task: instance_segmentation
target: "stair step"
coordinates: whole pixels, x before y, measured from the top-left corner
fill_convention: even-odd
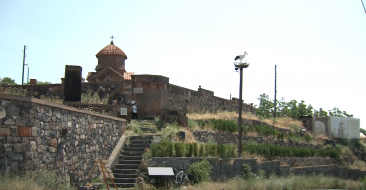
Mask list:
[[[113,169],[113,174],[136,174],[140,171],[138,169]]]
[[[136,181],[136,179],[134,178],[115,178],[114,181],[116,183],[133,183],[133,185]]]
[[[116,169],[139,169],[140,164],[118,164],[114,167],[116,167]]]
[[[150,147],[150,143],[136,143],[134,144],[130,144],[129,146],[125,145],[124,147],[142,147],[146,148]]]
[[[140,165],[141,163],[141,159],[137,160],[121,160],[117,163],[122,164],[136,164]]]
[[[142,156],[141,155],[137,156],[122,155],[119,155],[119,159],[120,161],[123,160],[140,160],[141,161],[142,160]]]
[[[124,151],[122,152],[127,151],[145,151],[145,147],[124,147],[123,149]]]
[[[132,156],[138,156],[143,154],[145,152],[143,151],[126,151],[122,152],[123,155]]]
[[[135,186],[135,183],[115,183],[117,187],[130,188]],[[109,184],[109,187],[114,187],[114,185],[113,184]]]
[[[115,173],[114,176],[116,178],[137,178],[138,176],[138,174],[123,174]]]
[[[128,139],[133,140],[149,140],[153,139],[153,136],[132,136]]]
[[[149,139],[145,140],[130,140],[130,144],[150,144],[152,140],[153,139]]]

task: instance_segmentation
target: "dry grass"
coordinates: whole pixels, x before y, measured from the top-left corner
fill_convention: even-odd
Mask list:
[[[356,162],[355,160],[351,166],[350,164],[348,168],[353,169],[359,169],[363,171],[366,171],[366,163],[363,161],[357,160]]]
[[[300,129],[303,128],[302,123],[301,121],[294,119],[286,117],[282,118],[270,119],[262,119],[250,114],[251,113],[243,113],[242,118],[247,119],[261,121],[279,128],[290,129],[291,126],[296,126]],[[224,112],[210,113],[193,113],[187,114],[187,118],[194,120],[200,120],[219,119],[227,119],[234,120],[234,119],[239,117],[237,113],[233,112],[223,111]]]
[[[47,171],[43,171],[45,172],[38,173],[38,175],[33,177],[30,173],[28,173],[24,175],[15,175],[15,174],[8,177],[3,177],[5,176],[0,175],[0,190],[43,190],[47,189],[68,190],[72,190],[76,189],[75,187],[71,187],[66,185],[62,183],[62,177],[53,172]]]
[[[359,189],[363,188],[363,183],[360,181],[346,180],[322,175],[314,176],[316,175],[306,176],[296,176],[292,175],[285,177],[279,177],[271,175],[269,179],[257,176],[252,179],[245,180],[238,177],[224,182],[204,182],[195,186],[190,186],[181,188],[179,189],[194,190],[208,190],[206,189],[215,190],[237,190],[246,189],[250,190],[269,189],[277,190],[288,189]]]
[[[180,131],[184,131],[185,133],[185,143],[193,143],[197,142],[193,135],[192,131],[186,128],[180,128]]]

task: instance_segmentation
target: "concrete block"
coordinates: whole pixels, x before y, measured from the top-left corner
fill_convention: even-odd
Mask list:
[[[31,127],[23,126],[19,126],[18,129],[18,136],[21,137],[31,137],[32,135],[32,129]]]
[[[10,128],[0,128],[0,136],[10,136]]]

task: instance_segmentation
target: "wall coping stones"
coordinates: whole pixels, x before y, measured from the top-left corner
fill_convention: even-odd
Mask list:
[[[86,110],[83,110],[76,108],[64,105],[57,104],[43,100],[38,99],[36,98],[19,96],[4,94],[0,94],[0,99],[8,100],[12,100],[26,102],[35,103],[44,105],[48,106],[62,109],[81,113],[91,115],[108,119],[115,120],[119,121],[126,122],[126,119],[110,116],[101,114]]]

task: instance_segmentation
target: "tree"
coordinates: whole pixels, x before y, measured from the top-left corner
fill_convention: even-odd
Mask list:
[[[16,81],[8,77],[3,77],[5,78],[0,78],[0,81],[3,82],[15,85],[16,85],[18,84],[14,82]]]
[[[277,104],[277,116],[283,117],[287,117],[298,118],[301,116],[306,115],[312,115],[316,117],[319,117],[328,116],[328,113],[329,113],[329,116],[346,117],[353,117],[353,115],[349,114],[345,111],[342,112],[339,108],[334,108],[328,112],[324,111],[321,107],[318,112],[318,110],[314,110],[314,109],[311,104],[307,105],[306,105],[304,100],[302,100],[299,103],[295,100],[291,100],[290,102],[286,102],[283,97],[280,101],[276,100]],[[258,99],[260,101],[260,105],[257,109],[257,115],[264,116],[262,117],[268,118],[273,116],[274,106],[274,105],[273,101],[269,99],[269,96],[264,93],[263,92]]]
[[[258,99],[260,102],[259,107],[257,109],[257,115],[260,115],[267,118],[271,117],[274,110],[274,104],[273,102],[269,100],[269,96],[264,93],[263,94],[262,93]]]
[[[43,82],[41,81],[37,81],[37,84],[53,84],[50,82],[46,82],[48,81]]]

